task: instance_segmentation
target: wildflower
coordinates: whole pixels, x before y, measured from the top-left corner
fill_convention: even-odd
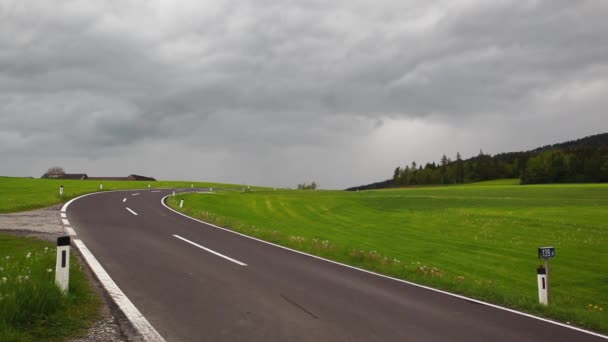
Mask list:
[[[0,271],[4,271],[4,268],[0,266]]]
[[[5,259],[8,259],[6,260],[10,259],[10,256],[6,256]]]
[[[45,252],[48,251],[48,247],[45,247],[44,251],[45,249]]]
[[[48,270],[47,268],[47,272],[50,273],[53,271],[50,267]]]
[[[26,258],[30,258],[31,256],[31,252],[28,252],[27,256],[26,254]]]
[[[29,280],[29,276],[25,275],[27,276],[24,276],[24,280]]]
[[[2,277],[2,283],[6,283],[7,282],[7,278],[6,277]]]

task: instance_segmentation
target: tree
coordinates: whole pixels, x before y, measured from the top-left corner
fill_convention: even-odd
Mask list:
[[[456,157],[456,182],[459,183],[464,183],[464,167],[463,162],[461,156],[459,152],[457,152]]]
[[[394,170],[393,179],[394,184],[398,184],[400,179],[401,172],[401,168],[399,167],[398,167]]]
[[[446,184],[447,182],[446,175],[448,163],[448,159],[446,155],[444,154],[441,159],[440,162],[441,184]]]
[[[50,177],[51,175],[55,176],[61,176],[65,174],[65,169],[59,166],[54,166],[49,168],[48,167],[47,173]]]

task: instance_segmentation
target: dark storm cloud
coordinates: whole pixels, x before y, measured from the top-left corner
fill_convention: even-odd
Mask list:
[[[563,134],[556,131],[577,127],[570,135],[601,132],[608,77],[608,5],[600,1],[448,1],[431,3],[424,1],[312,1],[293,3],[269,1],[170,2],[164,1],[112,1],[103,3],[74,1],[32,3],[0,0],[0,155],[13,158],[29,155],[43,163],[64,159],[74,167],[85,167],[93,158],[110,170],[126,158],[135,158],[146,173],[155,168],[147,153],[155,146],[172,146],[175,163],[202,151],[227,167],[191,166],[225,182],[242,178],[233,166],[246,159],[251,174],[264,169],[252,181],[270,184],[279,176],[265,177],[269,163],[294,177],[281,176],[280,182],[294,183],[308,175],[330,186],[342,186],[387,176],[365,168],[363,146],[375,146],[374,164],[391,167],[405,158],[435,159],[441,148],[421,154],[415,141],[425,135],[433,137],[433,145],[452,147],[448,134],[455,132],[470,137],[459,142],[462,151],[474,151],[501,134],[525,134],[527,147],[562,140]],[[426,128],[400,140],[394,127],[407,124]],[[555,132],[533,135],[545,123],[557,118]],[[584,124],[572,125],[572,112],[584,108]],[[23,173],[41,164],[19,167],[17,163],[4,173]],[[168,168],[157,177],[173,178],[179,175]],[[491,124],[500,121],[512,131],[506,132]],[[357,167],[358,172],[344,176],[343,168]],[[482,117],[496,119],[479,128]],[[501,149],[521,148],[505,142]],[[474,137],[481,129],[488,138]],[[379,140],[377,134],[397,135]],[[290,159],[291,152],[299,155],[299,160]]]

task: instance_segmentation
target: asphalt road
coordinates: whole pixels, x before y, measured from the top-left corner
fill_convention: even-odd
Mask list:
[[[163,207],[160,199],[172,192],[168,190],[157,192],[146,190],[102,193],[78,199],[69,206],[67,216],[78,235],[121,289],[167,341],[464,341],[606,341],[601,338],[570,329],[337,265],[266,244],[190,220]]]

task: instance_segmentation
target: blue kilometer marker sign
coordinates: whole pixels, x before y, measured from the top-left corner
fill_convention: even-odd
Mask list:
[[[538,250],[538,257],[544,259],[552,258],[555,257],[555,248],[553,247],[539,247]]]

